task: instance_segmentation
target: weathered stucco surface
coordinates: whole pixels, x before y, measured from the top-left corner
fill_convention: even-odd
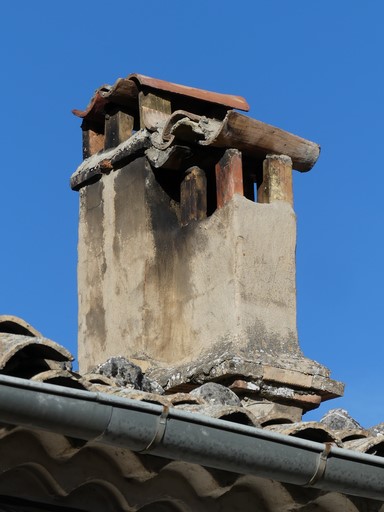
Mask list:
[[[290,205],[282,200],[268,204],[258,204],[237,195],[223,208],[204,220],[181,227],[177,208],[157,182],[147,160],[142,156],[119,170],[103,176],[100,180],[81,189],[78,278],[79,282],[79,358],[81,370],[86,371],[114,355],[122,355],[147,366],[157,364],[168,366],[194,361],[209,353],[220,354],[229,351],[252,359],[252,353],[300,354],[296,328],[295,258],[296,230],[295,215]]]

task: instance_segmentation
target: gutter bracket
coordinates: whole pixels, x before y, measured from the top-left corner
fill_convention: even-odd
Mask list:
[[[168,415],[169,415],[169,406],[163,406],[162,414],[158,417],[156,429],[154,436],[147,446],[142,450],[141,450],[136,453],[140,453],[144,454],[149,452],[160,444],[164,436],[166,428]]]
[[[324,475],[329,454],[330,454],[331,448],[333,443],[327,442],[325,445],[325,449],[320,454],[318,460],[316,469],[314,474],[308,482],[303,487],[310,487],[316,484],[320,480],[321,480]]]

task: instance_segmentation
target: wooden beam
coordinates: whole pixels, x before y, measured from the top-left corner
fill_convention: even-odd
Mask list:
[[[122,142],[128,139],[132,134],[133,127],[134,123],[134,117],[120,110],[115,110],[110,113],[106,114],[105,119],[105,137],[104,148],[107,149],[116,147]]]
[[[263,177],[261,182],[258,187],[258,202],[263,203],[270,203],[276,201],[285,201],[293,205],[292,172],[292,162],[291,158],[285,155],[267,155],[263,163]]]
[[[201,220],[207,217],[207,185],[205,172],[200,168],[196,166],[193,166],[186,171],[186,176],[181,184],[180,193],[181,222],[184,227],[192,221]]]
[[[229,202],[235,193],[242,195],[244,195],[243,179],[242,158],[241,152],[235,149],[227,149],[223,156],[215,166],[217,202],[217,208],[222,208],[228,202]]]

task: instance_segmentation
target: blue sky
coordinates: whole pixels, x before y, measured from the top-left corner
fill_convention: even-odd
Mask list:
[[[318,418],[330,407],[344,407],[366,427],[384,421],[384,399],[382,390],[384,255],[383,155],[384,81],[383,56],[383,32],[384,4],[380,0],[365,2],[350,0],[311,2],[304,0],[193,1],[102,2],[98,0],[56,2],[37,0],[33,2],[5,0],[2,4],[0,39],[2,75],[1,171],[0,204],[2,240],[0,275],[1,280],[0,313],[22,316],[45,335],[76,352],[77,311],[76,282],[78,195],[69,189],[69,177],[81,161],[81,122],[70,113],[72,108],[84,108],[96,87],[133,72],[210,90],[243,95],[252,107],[249,115],[322,144],[320,160],[309,174],[295,173],[295,207],[298,219],[297,273],[299,334],[304,354],[330,367],[334,378],[347,384],[344,398],[328,402],[307,418]]]

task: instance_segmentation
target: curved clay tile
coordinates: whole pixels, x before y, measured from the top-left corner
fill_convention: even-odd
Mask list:
[[[177,408],[177,407],[185,405],[203,405],[206,403],[205,402],[202,398],[198,396],[194,396],[189,393],[185,393],[179,392],[181,393],[170,394],[172,395],[167,395],[167,397],[170,401],[173,407]]]
[[[130,510],[128,502],[119,489],[109,482],[96,480],[94,481],[90,480],[82,482],[79,486],[68,491],[60,485],[60,484],[45,467],[34,463],[27,463],[16,467],[0,475],[0,492],[9,496],[28,496],[26,503],[30,503],[31,499],[37,503],[41,502],[47,504],[57,505],[58,503],[62,506],[78,510],[94,510],[113,511]]]
[[[315,165],[320,153],[320,146],[315,143],[281,129],[244,115],[230,109],[223,120],[212,119],[191,117],[187,112],[184,117],[177,111],[170,116],[164,127],[163,134],[165,138],[163,145],[158,145],[158,149],[165,149],[176,139],[197,143],[203,146],[210,146],[220,148],[231,148],[238,149],[247,156],[254,158],[264,158],[268,153],[284,154],[292,158],[293,168],[302,172],[308,171]]]
[[[65,492],[44,466],[34,462],[26,462],[10,468],[0,474],[0,493],[9,496],[13,496],[20,497],[20,495],[29,497],[37,501],[44,501],[51,496],[61,497],[65,496]]]
[[[12,497],[19,497],[22,491],[31,500],[87,510],[110,512],[125,510],[161,510],[152,507],[156,504],[164,504],[164,498],[168,499],[167,505],[174,505],[183,510],[205,512],[219,512],[223,510],[241,510],[245,512],[282,510],[301,512],[315,511],[328,512],[339,510],[345,512],[367,511],[366,500],[361,500],[362,508],[355,507],[347,497],[336,493],[325,493],[318,490],[284,484],[250,475],[240,475],[202,467],[195,464],[136,454],[128,450],[90,443],[80,448],[73,448],[64,437],[56,434],[21,429],[4,435],[0,440],[0,494]]]
[[[2,430],[0,438],[0,448],[2,456],[0,463],[0,473],[6,466],[10,468],[28,462],[33,461],[48,468],[58,481],[63,482],[70,477],[70,488],[79,486],[85,473],[76,473],[75,469],[80,467],[84,469],[89,477],[108,480],[108,476],[113,476],[114,479],[127,477],[142,480],[150,478],[154,469],[147,469],[142,456],[124,448],[115,449],[104,445],[90,442],[83,446],[75,446],[64,436],[40,430],[29,430],[23,427],[16,427],[12,431]],[[168,459],[162,459],[163,463],[157,465],[158,470],[168,463]],[[20,446],[24,447],[21,451]]]
[[[135,389],[133,387],[128,387],[107,386],[100,384],[92,384],[86,388],[90,391],[107,393],[111,395],[117,396],[123,398],[131,399],[159,405],[167,406],[171,406],[171,403],[168,397]]]
[[[113,512],[128,511],[133,509],[129,505],[129,498],[123,494],[122,489],[110,482],[99,479],[91,479],[84,482],[78,487],[72,490],[64,500],[65,505],[73,507],[79,507],[81,510]]]
[[[60,345],[46,338],[40,337],[36,337],[7,333],[0,333],[0,373],[25,378],[30,378],[34,375],[43,371],[50,369],[49,360],[55,361],[63,363],[73,361],[74,359],[70,352]]]
[[[209,406],[205,409],[205,413],[211,416],[211,417],[239,424],[247,425],[257,427],[261,427],[257,419],[252,413],[241,407],[229,406]]]
[[[62,460],[70,459],[78,450],[72,449],[70,441],[64,436],[46,431],[36,430],[30,430],[23,427],[17,426],[11,429],[4,429],[0,431],[0,448],[1,452],[7,460],[9,466],[33,460],[42,464],[46,464],[51,460]],[[19,449],[20,446],[28,447],[28,451]]]
[[[100,374],[93,373],[89,373],[82,376],[82,381],[87,390],[91,385],[96,384],[106,386],[115,386],[115,382],[110,378],[104,375]]]
[[[71,388],[79,389],[86,390],[81,378],[78,374],[65,370],[59,370],[48,370],[37,374],[32,377],[31,376],[31,380],[53,384]]]
[[[335,435],[343,442],[367,438],[370,435],[368,431],[364,429],[360,428],[361,429],[346,429],[338,431],[335,431]]]
[[[312,501],[311,501],[310,505],[304,505],[298,508],[296,512],[310,512],[314,511],[319,512],[333,512],[337,511],[348,512],[359,512],[359,510],[364,510],[365,506],[364,504],[362,509],[357,508],[353,501],[353,498],[333,492],[325,495],[320,496]]]
[[[225,485],[219,483],[219,475],[213,474],[214,470],[195,464],[191,465],[191,463],[176,460],[174,461],[169,461],[161,470],[161,476],[169,476],[174,479],[184,480],[194,491],[199,496],[209,496],[214,493],[217,496],[227,491],[226,486],[233,485],[232,481],[228,480],[228,475]],[[234,475],[233,482],[237,481],[238,475]]]
[[[138,152],[142,152],[150,146],[150,139],[148,130],[140,130],[124,141],[116,148],[92,155],[84,160],[72,175],[70,180],[72,188],[76,190],[84,182],[102,173],[111,171],[113,169],[118,168],[125,159],[130,157]]]
[[[108,488],[123,489],[127,487],[124,475],[136,481],[145,480],[153,476],[153,471],[148,471],[136,455],[126,450],[104,450],[97,447],[85,447],[75,450],[64,437],[59,435],[53,435],[47,451],[46,440],[51,434],[39,431],[33,433],[25,429],[8,434],[0,440],[0,447],[2,455],[0,462],[0,494],[7,494],[3,490],[14,491],[16,496],[20,496],[20,489],[36,499],[44,499],[48,496],[54,496],[58,499],[65,499],[71,495],[71,503],[75,503],[72,498],[79,495],[80,489],[91,482],[97,484],[96,495],[98,490]],[[111,493],[116,496],[115,492]]]
[[[309,440],[322,443],[329,442],[333,442],[340,446],[340,439],[335,434],[335,433],[324,425],[318,422],[299,422],[295,423],[275,425],[270,425],[263,428],[282,434]]]
[[[106,112],[106,106],[110,103],[114,103],[138,109],[138,96],[140,90],[145,89],[159,90],[173,97],[182,98],[178,101],[186,101],[190,100],[200,102],[217,105],[229,109],[237,109],[245,111],[249,111],[249,106],[246,100],[240,96],[217,93],[174,83],[149,77],[139,74],[131,74],[126,78],[120,78],[112,85],[106,84],[97,89],[85,110],[73,109],[73,114],[81,118],[87,119],[101,123]]]
[[[179,505],[175,503],[170,499],[161,499],[155,501],[140,508],[137,512],[185,512],[185,509],[183,505]]]
[[[305,505],[302,509],[298,508],[304,512],[311,510],[318,512],[333,512],[337,511],[348,512],[360,512],[353,502],[353,496],[351,499],[347,496],[332,492],[324,495],[320,496],[314,500],[311,504],[312,509],[308,509]],[[364,509],[365,507],[364,503],[363,505]]]
[[[284,485],[278,482],[249,475],[245,475],[237,478],[235,482],[224,495],[220,496],[218,500],[221,507],[219,510],[240,510],[245,512],[264,511],[272,512],[285,510],[290,511],[297,510],[294,501]]]
[[[185,404],[178,406],[178,409],[200,414],[213,418],[228,421],[239,424],[257,427],[261,427],[254,415],[241,406],[221,405],[195,405]]]
[[[119,78],[112,86],[107,84],[104,85],[97,89],[94,94],[85,110],[73,109],[72,113],[78,117],[92,121],[102,125],[104,122],[104,117],[106,113],[106,106],[110,103],[117,103],[128,106],[129,104],[133,108],[138,108],[138,95],[139,91],[135,82],[124,78]]]
[[[16,334],[34,337],[42,337],[41,333],[38,331],[26,321],[19,317],[11,315],[0,315],[0,333]]]
[[[347,441],[343,444],[344,448],[356,451],[365,453],[379,456],[384,457],[384,435],[379,435],[377,436],[371,436],[367,438]]]
[[[141,87],[144,86],[156,90],[161,90],[165,92],[191,98],[208,103],[214,103],[228,108],[249,111],[249,106],[246,100],[240,96],[218,93],[191,87],[153,78],[139,74],[131,74],[126,78],[129,80],[136,81]]]

